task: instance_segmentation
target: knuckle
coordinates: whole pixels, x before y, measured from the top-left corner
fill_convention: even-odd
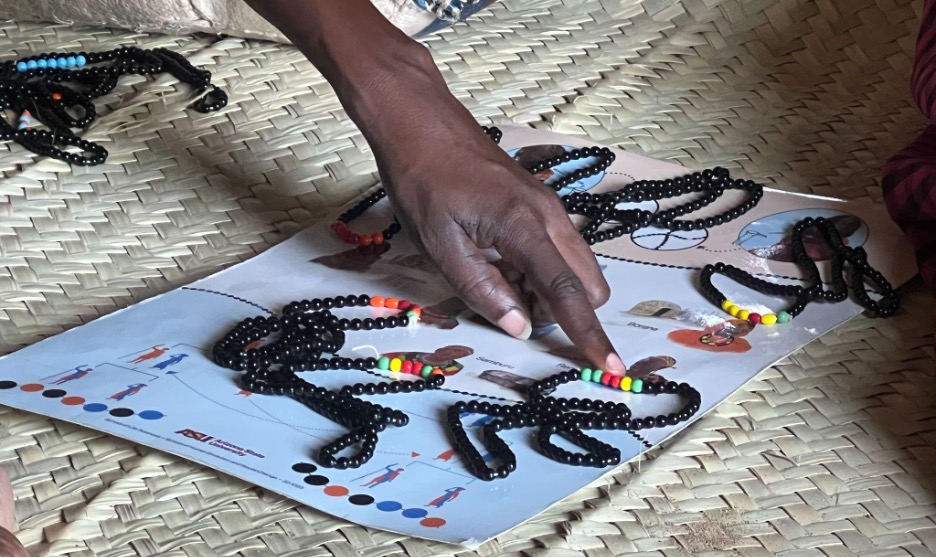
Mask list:
[[[547,288],[554,298],[565,299],[582,296],[585,292],[584,287],[580,279],[572,271],[563,271],[552,278]]]
[[[607,282],[602,280],[598,282],[598,284],[594,285],[589,289],[590,297],[594,308],[598,308],[605,305],[610,300],[611,290]]]

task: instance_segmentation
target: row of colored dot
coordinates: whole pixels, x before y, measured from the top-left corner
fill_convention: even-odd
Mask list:
[[[303,479],[305,483],[314,486],[324,486],[323,491],[326,495],[334,497],[346,497],[350,492],[346,487],[339,485],[330,485],[327,477],[317,474],[313,474],[317,469],[316,465],[309,463],[298,463],[292,466],[294,471],[308,475]],[[409,508],[405,509],[401,503],[394,501],[377,502],[375,507],[379,510],[385,512],[393,512],[400,511],[404,518],[421,519],[420,524],[425,527],[437,528],[447,524],[443,518],[427,517],[428,511],[421,508]],[[349,503],[361,506],[374,504],[375,500],[372,496],[365,494],[356,494],[348,497]]]
[[[417,318],[421,316],[421,308],[407,300],[401,300],[391,297],[375,296],[370,298],[370,304],[372,307],[394,309],[407,312],[407,316],[411,318]]]
[[[67,396],[67,391],[60,389],[47,389],[41,384],[26,384],[19,387],[23,391],[29,393],[42,391],[42,395],[47,398],[53,399],[60,398],[61,403],[68,406],[72,406],[83,405],[82,410],[94,413],[106,411],[110,408],[106,405],[101,403],[87,403],[83,397],[77,396]],[[149,410],[143,411],[137,414],[133,410],[125,408],[116,408],[109,411],[109,415],[119,418],[124,418],[132,416],[135,414],[141,418],[147,420],[157,420],[163,418],[165,415],[159,411]],[[0,383],[0,390],[5,390],[14,388],[18,385],[15,381],[3,380]]]
[[[776,314],[766,314],[762,315],[748,311],[729,300],[722,301],[722,308],[734,317],[737,317],[743,320],[747,320],[755,324],[773,325],[779,323],[788,323],[792,318],[790,314],[784,311],[779,312]]]
[[[337,221],[331,225],[337,236],[345,242],[351,244],[358,244],[363,246],[367,246],[373,244],[382,244],[384,240],[383,232],[376,232],[372,234],[368,234],[360,235],[352,231],[344,221]]]
[[[619,376],[599,369],[593,370],[585,368],[581,370],[581,380],[588,382],[599,383],[615,389],[619,389],[628,392],[641,393],[644,385],[642,379],[635,379],[625,376]]]
[[[86,58],[82,55],[72,56],[51,59],[44,59],[24,61],[17,62],[16,67],[17,71],[22,72],[39,69],[61,69],[83,67],[87,62]]]
[[[444,373],[440,368],[429,365],[424,365],[420,363],[409,360],[402,360],[398,358],[392,358],[385,356],[378,359],[377,368],[381,370],[388,370],[394,372],[401,372],[407,374],[412,374],[427,378],[432,375],[443,375]]]

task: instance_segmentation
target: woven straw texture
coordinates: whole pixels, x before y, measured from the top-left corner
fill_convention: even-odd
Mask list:
[[[572,134],[694,166],[722,164],[784,189],[853,198],[879,198],[879,167],[923,122],[909,101],[908,82],[920,3],[898,0],[506,0],[473,21],[427,40],[452,89],[483,123],[522,124]],[[104,49],[124,44],[172,47],[211,70],[233,99],[223,112],[203,116],[182,110],[191,95],[168,78],[123,80],[87,138],[104,141],[112,155],[106,167],[75,169],[0,146],[0,350],[7,352],[251,257],[376,183],[374,159],[322,78],[292,49],[270,44],[7,23],[0,25],[0,51],[17,53]],[[855,320],[757,377],[726,403],[652,456],[577,493],[525,525],[477,549],[480,555],[885,555],[936,554],[936,391],[932,379],[932,300],[911,287],[903,314],[888,321]],[[464,550],[351,525],[188,462],[79,427],[4,408],[0,410],[0,461],[13,477],[22,539],[36,555],[430,555]]]

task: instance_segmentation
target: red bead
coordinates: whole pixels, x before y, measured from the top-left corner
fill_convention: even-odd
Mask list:
[[[364,235],[360,237],[360,242],[359,240],[360,245],[365,246],[367,246],[371,244],[372,240],[370,236],[371,235]]]
[[[352,233],[349,237],[349,242],[353,244],[360,244],[361,240],[361,237],[357,234]]]
[[[752,323],[757,324],[761,322],[761,315],[756,313],[752,313],[748,316],[748,320]]]
[[[61,101],[62,100],[62,96],[61,93],[57,92],[53,92],[51,96],[53,100],[57,101]]]
[[[609,372],[604,372],[601,377],[601,382],[602,384],[607,386],[610,382],[613,376],[614,375]]]
[[[379,232],[372,234],[373,244],[382,244],[384,241],[384,237],[382,233],[380,232]]]
[[[402,311],[405,311],[410,308],[411,304],[408,300],[400,300],[398,303],[398,309]]]
[[[620,376],[614,376],[611,380],[610,386],[615,389],[619,389],[620,387],[620,383],[622,379]]]
[[[405,360],[402,364],[401,369],[402,372],[408,374],[412,373],[413,369],[413,362],[409,360]]]

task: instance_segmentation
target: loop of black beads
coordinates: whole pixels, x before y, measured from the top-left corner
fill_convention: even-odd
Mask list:
[[[732,179],[727,169],[717,167],[666,180],[636,181],[616,191],[597,194],[578,192],[562,196],[562,201],[568,213],[585,217],[589,220],[579,231],[590,245],[624,236],[644,227],[656,227],[674,231],[692,231],[722,225],[738,218],[754,208],[763,195],[763,186],[749,180]],[[676,219],[682,216],[698,212],[718,200],[726,190],[740,190],[747,194],[746,199],[734,207],[714,216],[692,219]],[[673,207],[659,211],[636,209],[618,209],[619,204],[661,200],[679,197],[687,194],[702,194],[695,198]]]
[[[866,251],[862,247],[854,248],[845,245],[833,223],[821,217],[803,219],[794,225],[791,236],[791,246],[794,259],[803,272],[805,286],[778,284],[760,279],[745,271],[729,264],[719,263],[706,265],[701,271],[700,284],[702,293],[710,302],[721,307],[728,299],[712,283],[712,276],[719,273],[761,294],[793,298],[794,302],[785,312],[792,318],[802,313],[809,303],[824,301],[836,303],[848,298],[848,283],[845,277],[846,263],[850,268],[851,287],[854,292],[856,301],[865,309],[871,317],[882,318],[893,316],[899,309],[899,297],[884,275],[868,263]],[[815,227],[833,255],[830,265],[830,288],[825,290],[817,263],[808,254],[803,239],[805,232]],[[867,290],[866,281],[874,284],[880,297],[876,300],[872,299]]]
[[[51,157],[77,166],[92,166],[104,163],[108,156],[107,150],[99,144],[78,138],[73,130],[86,128],[97,117],[93,100],[113,90],[121,76],[131,74],[147,76],[167,72],[198,91],[207,93],[192,105],[193,110],[204,113],[220,110],[227,105],[228,99],[224,91],[211,84],[211,73],[196,68],[182,55],[164,48],[145,50],[130,46],[99,53],[49,53],[0,64],[0,111],[11,110],[18,116],[28,112],[32,118],[46,126],[49,130],[34,130],[25,125],[21,128],[0,117],[0,141],[14,141],[37,155]],[[70,60],[69,66],[55,65],[57,61]],[[67,147],[77,147],[82,153],[68,152]],[[80,59],[80,66],[74,62]]]
[[[351,430],[319,451],[319,461],[323,466],[344,469],[360,467],[372,458],[378,441],[378,434],[389,426],[406,426],[410,418],[401,411],[363,400],[358,396],[420,392],[441,387],[446,379],[441,375],[407,381],[360,383],[330,391],[305,380],[297,374],[308,371],[347,370],[367,371],[377,368],[377,358],[345,358],[337,355],[345,343],[347,331],[376,330],[408,326],[411,320],[402,309],[397,315],[384,318],[344,319],[332,313],[333,309],[370,306],[371,300],[368,295],[351,295],[293,302],[285,306],[281,316],[259,316],[242,320],[214,345],[212,355],[215,363],[226,368],[244,372],[240,380],[242,389],[256,394],[287,396],[301,403],[314,412]],[[359,442],[361,450],[349,457],[336,457],[337,453]],[[248,345],[271,335],[278,334],[276,339],[256,348],[244,349]]]
[[[560,398],[548,395],[559,386],[582,378],[579,370],[569,370],[532,384],[528,392],[531,401],[514,405],[499,405],[477,400],[456,403],[447,409],[447,424],[456,449],[462,457],[467,468],[478,478],[488,481],[507,478],[517,467],[516,455],[497,432],[520,428],[539,427],[536,438],[539,451],[549,459],[568,465],[603,468],[621,463],[621,450],[584,433],[588,430],[614,430],[631,432],[656,427],[672,426],[687,421],[698,412],[701,404],[701,394],[688,384],[672,382],[646,384],[646,394],[677,394],[687,402],[679,411],[653,417],[633,418],[630,408],[623,403],[582,398]],[[499,464],[495,467],[488,467],[481,453],[469,438],[460,418],[462,412],[480,413],[497,418],[481,428],[484,447]],[[559,435],[583,449],[585,453],[571,452],[560,447],[551,441],[553,435]]]

